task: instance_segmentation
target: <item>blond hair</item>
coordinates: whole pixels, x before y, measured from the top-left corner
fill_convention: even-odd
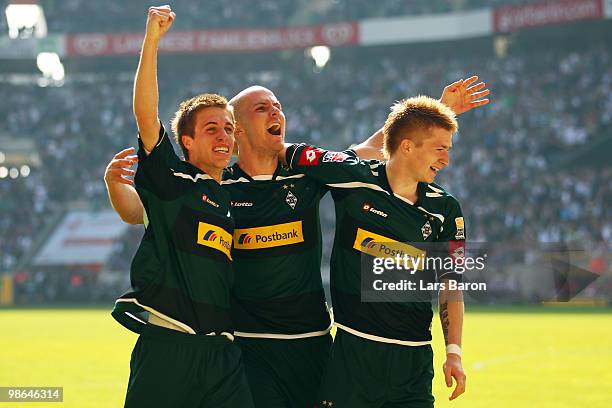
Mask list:
[[[411,139],[420,147],[424,138],[422,135],[417,136],[415,131],[422,130],[426,130],[436,127],[442,128],[455,133],[458,129],[458,125],[455,114],[449,107],[437,100],[427,96],[420,95],[399,101],[393,105],[383,128],[383,153],[387,159],[396,151],[403,139]]]

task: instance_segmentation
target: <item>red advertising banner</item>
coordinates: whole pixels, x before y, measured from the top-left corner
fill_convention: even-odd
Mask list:
[[[603,18],[603,0],[562,0],[560,1],[550,1],[541,3],[503,7],[493,10],[494,26],[494,32],[508,32],[523,28],[542,26],[546,25],[591,19]]]
[[[358,26],[356,22],[346,23],[325,24],[317,26],[296,27],[279,29],[234,30],[210,31],[169,32],[162,40],[159,48],[161,53],[194,53],[260,51],[310,47],[316,45],[340,46],[358,43]],[[139,54],[144,33],[118,33],[116,34],[73,34],[67,36],[66,55],[70,57],[81,56],[126,55]]]

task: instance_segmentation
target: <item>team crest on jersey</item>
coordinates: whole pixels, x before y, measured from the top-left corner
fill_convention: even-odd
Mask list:
[[[343,162],[347,160],[350,156],[348,154],[341,152],[328,152],[323,155],[322,162]]]
[[[295,209],[296,206],[298,201],[297,197],[290,191],[289,191],[287,195],[285,200],[288,205],[293,209]]]
[[[322,400],[321,403],[321,407],[323,407],[327,408],[327,407],[331,408],[335,405],[334,404],[332,400]]]
[[[219,204],[218,204],[209,198],[206,194],[202,194],[202,200],[203,202],[208,204],[216,208],[219,208]]]
[[[301,155],[299,159],[298,164],[304,166],[315,166],[319,164],[323,151],[319,149],[312,147],[307,147],[302,150]]]
[[[388,217],[388,214],[371,206],[370,204],[366,202],[367,203],[363,203],[362,208],[363,211],[367,213],[371,213],[377,215],[381,217],[386,218]]]
[[[425,240],[427,240],[427,238],[431,235],[432,231],[432,229],[431,225],[428,220],[422,227],[421,229],[424,241]]]

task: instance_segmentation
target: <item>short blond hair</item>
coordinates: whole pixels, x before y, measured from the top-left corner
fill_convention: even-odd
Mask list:
[[[422,144],[423,137],[417,137],[413,134],[418,130],[426,130],[436,127],[442,128],[455,133],[458,129],[458,125],[455,114],[448,106],[433,98],[424,95],[420,95],[399,101],[393,105],[383,128],[383,153],[387,159],[396,151],[402,140],[409,138],[415,142],[418,146]]]
[[[213,107],[221,108],[227,110],[230,114],[233,121],[235,121],[233,111],[226,98],[218,94],[204,93],[188,99],[180,103],[179,108],[176,112],[171,124],[175,139],[181,148],[186,160],[189,160],[188,151],[185,147],[180,136],[186,135],[190,137],[194,137],[195,128],[195,124],[197,113],[203,109]]]

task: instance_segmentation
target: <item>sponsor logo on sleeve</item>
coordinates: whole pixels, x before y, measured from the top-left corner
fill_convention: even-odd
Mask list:
[[[350,158],[351,157],[347,154],[342,152],[328,152],[324,154],[322,158],[322,162],[343,162]]]
[[[302,150],[302,152],[298,161],[298,165],[305,166],[314,166],[319,165],[323,151],[319,149],[311,147],[307,147]]]
[[[231,260],[232,235],[219,226],[214,225],[202,222],[199,222],[198,229],[197,244],[209,247],[217,250],[223,253]]]
[[[259,227],[240,229],[234,230],[234,245],[235,249],[246,250],[252,250],[297,244],[304,241],[302,226],[302,221],[295,221],[295,222]]]
[[[466,239],[465,238],[464,221],[464,217],[456,217],[455,220],[456,228],[457,230],[455,235],[455,239],[460,240]]]
[[[449,256],[454,259],[458,259],[466,257],[465,256],[465,241],[449,241]]]

